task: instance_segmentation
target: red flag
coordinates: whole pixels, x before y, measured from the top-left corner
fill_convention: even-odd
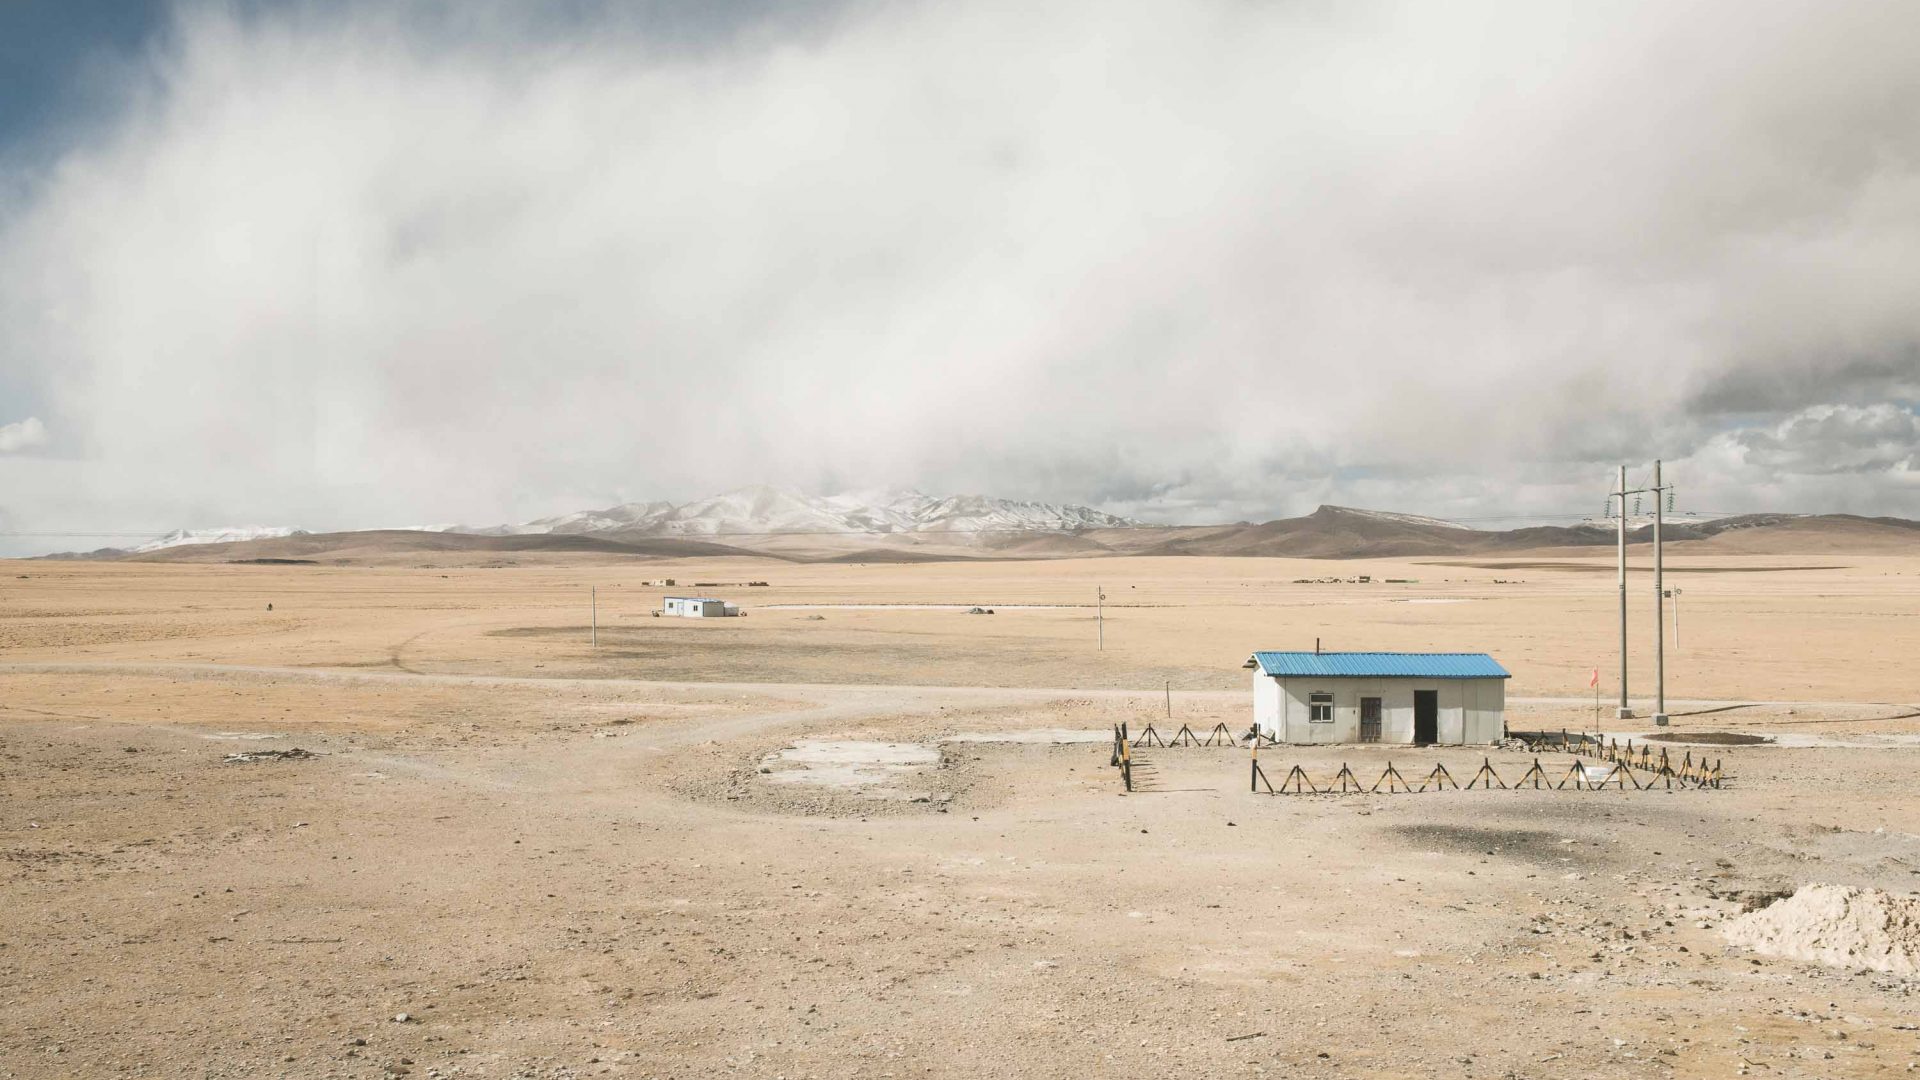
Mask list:
[[[1599,676],[1598,668],[1596,666],[1592,671],[1589,682],[1589,686],[1597,688]]]

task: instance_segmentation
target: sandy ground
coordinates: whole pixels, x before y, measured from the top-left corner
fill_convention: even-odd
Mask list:
[[[1668,658],[1677,732],[1754,731],[1774,745],[1709,748],[1731,777],[1719,792],[1473,791],[1342,797],[1253,796],[1244,748],[1145,748],[1136,793],[1122,794],[1102,734],[1113,723],[1245,727],[1247,652],[1296,647],[1488,649],[1513,669],[1513,728],[1592,727],[1589,669],[1611,682],[1613,576],[1602,560],[1491,565],[1186,559],[868,566],[566,561],[518,565],[256,566],[0,563],[0,1076],[678,1077],[1203,1076],[1896,1076],[1920,1059],[1912,980],[1756,957],[1724,944],[1718,924],[1747,905],[1810,881],[1919,890],[1920,559],[1764,557],[1681,560],[1682,643]],[[1261,752],[1275,782],[1296,762],[1322,782],[1346,762],[1369,783],[1388,762],[1415,781],[1442,763],[1463,783],[1486,760],[1512,782],[1532,759],[1517,751],[1355,747]],[[660,577],[747,604],[749,618],[709,623],[651,618]],[[1650,582],[1635,574],[1634,648],[1651,645]],[[1107,592],[1106,651],[1096,650],[1092,605]],[[589,647],[588,586],[599,588],[599,648]]]

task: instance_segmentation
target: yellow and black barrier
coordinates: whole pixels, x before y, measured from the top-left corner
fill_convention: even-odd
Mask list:
[[[1241,737],[1237,737],[1225,722],[1217,722],[1203,739],[1190,725],[1183,724],[1173,736],[1163,737],[1150,721],[1133,740],[1134,747],[1153,746],[1171,748],[1194,747],[1236,747],[1243,739],[1268,746],[1278,745],[1277,741],[1254,730]]]
[[[1719,787],[1720,765],[1683,761],[1679,769],[1668,768],[1643,782],[1624,761],[1607,763],[1611,766],[1597,776],[1576,756],[1556,782],[1537,755],[1521,778],[1510,786],[1499,776],[1488,756],[1463,790],[1481,790],[1584,791],[1619,790],[1652,791],[1658,786],[1704,789]],[[1250,790],[1255,793],[1282,794],[1374,794],[1421,793],[1428,790],[1463,789],[1443,764],[1436,764],[1417,786],[1407,781],[1390,760],[1371,787],[1360,781],[1347,762],[1342,762],[1337,773],[1323,785],[1315,782],[1298,763],[1293,765],[1278,788],[1271,784],[1259,761],[1257,744],[1251,748]]]
[[[1429,784],[1433,784],[1436,790],[1442,790],[1443,786],[1450,785],[1454,790],[1459,790],[1460,786],[1452,777],[1443,764],[1436,763],[1433,770],[1422,783],[1418,790],[1423,793]]]
[[[1404,780],[1389,760],[1385,770],[1368,793],[1377,793],[1383,783],[1387,788],[1387,793],[1392,794],[1397,790],[1410,793],[1414,791],[1413,787]]]
[[[1476,784],[1480,784],[1483,790],[1491,790],[1496,783],[1503,790],[1508,788],[1491,765],[1490,757],[1485,757],[1481,767],[1467,786],[1468,791],[1474,789]]]
[[[1675,784],[1720,788],[1724,783],[1723,759],[1715,758],[1710,765],[1704,754],[1696,763],[1689,749],[1676,767],[1666,747],[1659,747],[1657,758],[1650,744],[1643,742],[1636,748],[1631,738],[1623,746],[1618,740],[1585,733],[1572,734],[1563,729],[1557,747],[1550,737],[1524,741],[1531,752],[1558,750],[1578,756],[1592,757],[1621,766],[1628,770],[1624,777],[1644,789],[1659,785],[1665,790],[1672,790]],[[1653,775],[1643,786],[1632,773],[1634,769]]]

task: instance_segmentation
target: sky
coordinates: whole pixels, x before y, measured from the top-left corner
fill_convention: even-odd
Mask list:
[[[1843,512],[1920,517],[1920,71],[1920,7],[1904,2],[1400,3],[1108,0],[1050,3],[320,3],[15,3],[0,16],[0,555],[103,546],[105,535],[256,524],[320,529],[514,521],[627,501],[690,499],[761,482],[818,493],[897,488],[1081,503],[1159,523],[1265,520],[1335,503],[1497,524],[1601,514],[1615,468],[1664,460],[1681,512]]]

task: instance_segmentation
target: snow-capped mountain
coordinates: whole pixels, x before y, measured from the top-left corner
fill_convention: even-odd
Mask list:
[[[549,534],[565,535],[594,533],[624,529],[646,529],[674,509],[672,503],[656,502],[624,504],[603,510],[579,512],[541,519],[517,525],[510,525],[481,530],[457,529],[452,531],[470,531],[510,535]]]
[[[178,529],[130,549],[135,554],[146,553],[175,547],[280,538],[295,535],[304,535],[304,530],[281,527],[257,526],[240,526],[220,529]]]
[[[832,534],[1062,530],[1134,526],[1140,523],[1087,507],[1001,499],[979,496],[934,497],[914,491],[818,497],[783,488],[754,486],[676,506],[665,502],[633,503],[478,531],[503,534],[618,534],[630,536],[701,536],[775,534]]]
[[[885,527],[884,516],[868,514],[858,505],[841,504],[782,488],[752,486],[678,506],[651,525],[650,531],[672,535],[706,535],[756,533],[837,533],[891,530]]]
[[[606,535],[624,537],[910,533],[915,532],[977,533],[1032,530],[1053,531],[1135,526],[1140,523],[1083,506],[1009,500],[978,496],[935,497],[912,491],[812,496],[785,488],[754,486],[679,505],[664,501],[640,502],[538,519],[518,524],[485,527],[439,524],[401,527],[405,531],[464,533],[478,535]],[[103,549],[115,554],[144,554],[171,548],[309,535],[306,529],[255,525],[206,529],[178,529],[129,549]]]
[[[1322,509],[1358,517],[1405,525],[1454,529],[1473,531],[1471,527],[1457,522],[1425,516],[1392,512],[1370,510],[1339,506],[1327,506]]]
[[[1139,522],[1080,505],[1043,503],[976,496],[958,496],[936,499],[916,494],[917,503],[912,511],[916,531],[937,531],[960,532],[1009,530],[1072,530],[1076,529],[1139,526]]]

